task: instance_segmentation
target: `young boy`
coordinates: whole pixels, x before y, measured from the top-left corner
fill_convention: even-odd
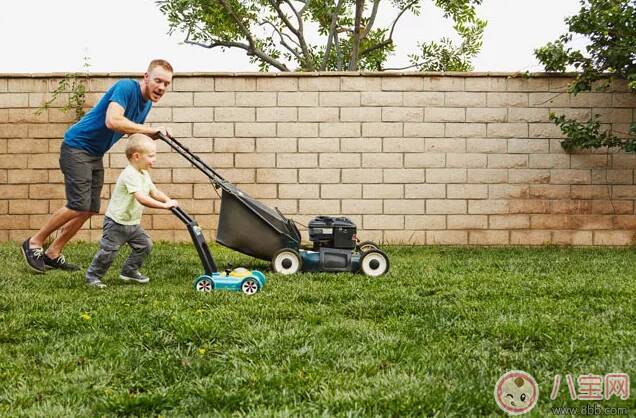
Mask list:
[[[101,280],[114,260],[120,247],[127,242],[133,250],[121,270],[120,279],[124,281],[131,281],[139,283],[148,283],[149,279],[138,271],[152,247],[152,241],[140,224],[143,206],[154,208],[167,209],[178,206],[177,202],[171,199],[156,188],[152,182],[148,170],[155,164],[156,154],[156,145],[151,138],[143,134],[134,134],[129,137],[125,151],[129,164],[119,176],[105,215],[103,229],[103,235],[100,243],[100,247],[85,275],[87,285],[99,288],[107,287]]]

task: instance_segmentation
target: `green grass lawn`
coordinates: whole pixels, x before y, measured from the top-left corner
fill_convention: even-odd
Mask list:
[[[124,257],[121,253],[105,280],[109,287],[101,291],[83,286],[83,273],[48,272],[45,276],[28,273],[17,244],[0,244],[0,416],[48,417],[139,416],[437,416],[442,417],[503,416],[493,399],[494,385],[503,373],[514,368],[531,373],[540,385],[540,401],[529,416],[551,416],[551,407],[596,405],[591,401],[569,401],[564,375],[604,374],[617,371],[629,373],[636,387],[636,251],[629,249],[387,247],[392,264],[389,275],[376,279],[350,274],[302,274],[280,277],[267,272],[269,280],[263,292],[249,298],[239,293],[196,293],[191,284],[202,268],[192,245],[157,244],[143,271],[153,279],[147,286],[118,283],[117,274]],[[267,264],[214,245],[217,263],[266,270]],[[97,247],[92,244],[72,244],[66,250],[67,259],[87,267]],[[630,408],[630,415],[636,414],[636,394],[633,388],[629,400],[599,401],[600,406]],[[554,375],[564,376],[557,401],[549,399]]]

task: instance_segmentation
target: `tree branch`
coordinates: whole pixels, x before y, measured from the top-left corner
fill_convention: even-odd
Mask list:
[[[383,48],[393,43],[393,40],[390,38],[380,43],[366,49],[360,53],[360,56],[363,56],[372,52],[378,49]]]
[[[355,11],[355,18],[352,49],[348,67],[348,70],[353,71],[357,70],[358,65],[359,49],[361,38],[361,22],[364,4],[364,0],[356,0]]]
[[[285,1],[292,10],[296,16],[298,22],[299,28],[299,32],[302,25],[302,21],[301,17],[299,13],[295,8],[291,2],[292,1],[286,0],[282,0]]]
[[[237,15],[232,6],[228,4],[227,0],[219,0],[219,1],[226,11],[233,19],[248,40],[250,49],[247,51],[249,56],[255,55],[263,61],[277,68],[282,71],[290,71],[285,64],[280,62],[274,58],[265,53],[257,47],[249,29],[245,25],[241,18]]]
[[[338,32],[335,32],[334,37],[334,45],[336,49],[336,60],[337,70],[341,72],[343,65],[343,60],[342,51],[340,47],[338,35]]]
[[[413,68],[418,66],[415,64],[413,65],[412,65],[401,67],[396,67],[382,68],[379,70],[384,71],[396,71],[408,69]]]
[[[309,69],[313,71],[315,68],[315,63],[312,55],[306,43],[304,35],[304,28],[302,16],[308,5],[308,2],[304,2],[304,5],[300,12],[294,7],[290,0],[284,0],[289,6],[295,14],[298,21],[298,28],[300,45],[304,55],[306,63],[311,64]]]
[[[304,63],[311,64],[309,70],[313,70],[314,68],[312,60],[310,60],[310,53],[304,38],[304,35],[301,29],[302,27],[302,20],[298,13],[289,0],[285,0],[285,1],[296,15],[299,23],[299,28],[296,28],[287,17],[283,11],[280,6],[282,4],[277,0],[269,0],[269,3],[276,12],[285,25],[298,39],[303,55],[305,59],[301,61],[301,67]]]
[[[415,0],[407,4],[404,9],[402,9],[392,24],[388,39],[380,43],[366,49],[360,53],[360,56],[363,56],[373,51],[378,49],[383,48],[393,43],[393,39],[392,38],[395,27],[398,21],[405,12],[407,10],[413,5],[418,2]]]
[[[231,5],[230,6],[226,0],[219,0],[219,1],[226,11],[232,18],[236,23],[247,39],[251,48],[256,49],[255,43],[250,31],[245,25],[243,21],[235,12]]]
[[[372,13],[366,26],[366,28],[362,38],[363,39],[367,37],[371,30],[373,25],[378,11],[380,0],[374,0],[374,4],[373,6]]]
[[[261,26],[268,24],[282,37],[283,36],[290,40],[296,47],[300,48],[300,44],[288,34],[277,28],[272,22],[268,21],[263,21],[258,24]]]
[[[308,0],[295,0],[304,4],[304,5],[300,11],[299,10],[299,14],[301,17],[304,13],[306,9],[309,5],[310,1]]]
[[[209,44],[206,44],[199,42],[186,39],[184,43],[210,49],[217,47],[227,47],[229,48],[234,47],[243,49],[250,52],[250,46],[246,44],[236,42],[216,41]]]
[[[289,72],[291,70],[287,66],[274,58],[265,53],[258,48],[248,51],[248,55],[255,55],[263,61],[273,66],[281,71]]]
[[[288,35],[280,31],[272,22],[268,21],[262,21],[261,25],[265,24],[269,24],[280,37],[280,43],[288,50],[300,61],[302,61],[302,57],[297,49],[292,47],[284,41],[284,37],[287,37],[290,41],[296,43],[297,47],[298,46],[295,40]]]
[[[406,5],[404,9],[402,9],[394,21],[388,38],[392,39],[393,33],[396,25],[398,21],[407,9],[408,10],[412,6],[418,2],[418,0],[415,0]]]
[[[325,52],[325,56],[320,68],[321,71],[325,71],[326,67],[328,63],[334,37],[335,31],[336,33],[337,20],[339,13],[340,8],[344,0],[338,0],[334,13],[333,13],[328,36]]]
[[[206,44],[201,42],[195,41],[190,40],[190,36],[191,32],[189,30],[185,37],[184,43],[201,47],[209,49],[212,49],[217,47],[238,48],[248,51],[250,50],[250,46],[247,44],[238,42],[230,41],[226,41],[214,40],[210,43]]]

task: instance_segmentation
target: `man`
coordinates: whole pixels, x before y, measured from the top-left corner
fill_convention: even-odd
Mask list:
[[[44,273],[46,269],[59,269],[67,271],[79,270],[79,267],[68,263],[62,253],[64,246],[90,217],[98,213],[100,208],[100,196],[104,178],[103,155],[125,134],[143,133],[156,139],[159,133],[170,134],[165,127],[148,127],[143,124],[154,102],[158,102],[164,94],[172,80],[173,67],[166,60],[152,60],[141,82],[130,79],[119,80],[108,90],[94,108],[66,131],[60,153],[60,164],[64,177],[67,204],[55,212],[37,233],[23,242],[22,252],[29,267],[39,273]],[[44,242],[52,233],[61,228],[60,233],[47,249],[43,249]]]

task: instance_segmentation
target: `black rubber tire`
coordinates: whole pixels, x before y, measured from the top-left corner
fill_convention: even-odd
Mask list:
[[[361,253],[369,251],[373,249],[380,249],[378,245],[375,242],[371,241],[364,241],[356,245],[356,250]]]

